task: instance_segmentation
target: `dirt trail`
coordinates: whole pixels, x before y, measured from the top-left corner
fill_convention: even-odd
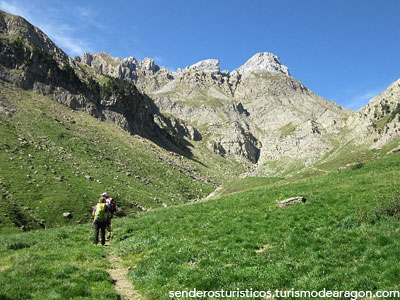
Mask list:
[[[112,264],[112,268],[107,270],[111,277],[115,286],[116,292],[120,295],[123,300],[141,300],[141,298],[135,290],[133,286],[127,277],[128,269],[123,267],[120,259],[111,253],[106,256],[106,257],[110,262]]]

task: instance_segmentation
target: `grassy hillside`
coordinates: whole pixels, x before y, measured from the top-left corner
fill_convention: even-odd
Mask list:
[[[303,178],[277,179],[247,179],[236,181],[230,187],[229,193],[219,198],[190,205],[170,207],[114,221],[114,237],[111,247],[104,248],[92,246],[86,240],[90,225],[81,225],[35,232],[5,235],[0,250],[0,282],[4,299],[80,299],[84,298],[118,299],[111,288],[110,279],[104,271],[109,265],[101,255],[113,251],[123,258],[125,265],[132,267],[129,273],[130,278],[144,299],[169,299],[168,292],[175,290],[234,290],[238,289],[269,290],[323,290],[399,290],[400,268],[397,263],[400,258],[400,196],[399,183],[400,157],[398,153],[393,155],[386,155],[353,168],[349,167],[320,175],[304,174]],[[276,202],[292,196],[305,196],[308,202],[283,208],[276,208]],[[243,182],[243,190],[233,189]],[[100,294],[99,286],[104,287],[104,294]]]
[[[0,187],[5,213],[0,214],[1,232],[24,226],[30,228],[46,227],[71,223],[87,222],[92,208],[101,192],[107,191],[116,199],[122,214],[128,215],[141,210],[140,206],[147,209],[178,204],[207,195],[213,188],[204,177],[204,182],[197,179],[201,177],[200,164],[178,155],[173,155],[141,137],[130,135],[115,125],[99,121],[82,112],[73,111],[55,102],[50,98],[19,89],[11,85],[0,83],[1,98],[0,125]],[[65,212],[72,212],[72,219],[66,219],[61,215]]]
[[[120,242],[115,247],[119,254],[129,263],[136,266],[130,273],[134,285],[145,295],[144,299],[168,299],[168,291],[189,289],[214,290],[258,289],[263,290],[275,289],[320,290],[324,288],[332,290],[399,290],[398,278],[400,269],[397,263],[400,258],[400,249],[398,241],[400,237],[400,193],[399,188],[400,158],[397,154],[367,163],[356,169],[349,168],[328,174],[301,179],[291,183],[278,185],[270,184],[198,204],[147,213],[134,219],[128,219],[118,234]],[[307,203],[280,209],[276,207],[276,201],[297,195],[307,197]]]

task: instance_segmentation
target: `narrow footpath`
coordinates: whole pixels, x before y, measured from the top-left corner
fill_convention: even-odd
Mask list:
[[[141,300],[141,298],[135,290],[133,286],[127,277],[128,269],[123,267],[120,259],[111,253],[105,257],[111,262],[112,268],[108,269],[107,271],[110,275],[113,281],[115,288],[116,292],[120,295],[123,300]]]

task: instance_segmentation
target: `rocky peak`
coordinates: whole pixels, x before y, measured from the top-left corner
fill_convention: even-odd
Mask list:
[[[183,72],[195,72],[214,73],[220,73],[220,64],[218,60],[214,59],[205,59],[207,60],[203,60],[184,69]]]
[[[47,35],[43,33],[40,29],[34,26],[28,22],[23,18],[19,16],[12,15],[0,10],[0,39],[7,39],[16,41],[21,38],[23,41],[27,42],[31,45],[50,54],[56,61],[62,64],[66,64],[69,63],[69,58],[67,54],[59,48],[49,39]]]
[[[100,52],[92,54],[88,53],[84,53],[82,56],[78,56],[73,59],[77,61],[88,65],[94,67],[100,71],[100,72],[116,77],[120,76],[119,75],[119,71],[117,67],[119,63],[119,59],[117,58],[112,57],[112,56],[105,52]]]
[[[268,72],[281,73],[290,76],[289,70],[286,66],[281,63],[279,58],[275,55],[271,53],[267,52],[262,52],[256,54],[249,59],[246,63],[237,69],[232,72],[231,75],[238,75],[245,76],[251,73],[259,73]]]
[[[160,70],[160,66],[156,65],[153,59],[149,58],[145,58],[142,60],[138,61],[137,65],[139,69],[150,71],[153,73],[155,73]]]
[[[164,67],[157,65],[152,58],[145,58],[142,60],[137,60],[132,56],[123,59],[119,58],[115,58],[105,52],[93,53],[95,54],[85,53],[84,55],[75,57],[75,60],[93,67],[108,75],[118,77],[118,72],[120,71],[124,74],[129,74],[133,71],[145,71],[154,74],[161,70],[171,72]],[[121,78],[124,79],[129,79],[127,78]]]

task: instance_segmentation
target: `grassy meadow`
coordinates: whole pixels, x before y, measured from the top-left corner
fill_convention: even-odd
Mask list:
[[[303,177],[286,179],[245,178],[226,185],[226,189],[220,197],[211,200],[150,211],[134,216],[114,220],[114,236],[111,246],[105,248],[93,245],[87,241],[90,225],[80,225],[23,233],[2,235],[3,242],[0,248],[0,271],[1,299],[119,299],[112,287],[111,279],[105,271],[110,266],[103,256],[110,251],[117,254],[130,269],[128,276],[143,299],[169,299],[168,291],[187,290],[234,290],[238,289],[269,290],[323,290],[398,290],[400,271],[398,264],[400,257],[400,196],[399,183],[400,157],[398,153],[369,161],[355,167],[340,168],[319,175],[304,173]],[[283,208],[276,208],[276,202],[292,196],[304,196],[308,202]]]
[[[399,290],[400,268],[397,263],[400,258],[400,195],[399,182],[400,158],[398,154],[365,163],[361,168],[349,168],[318,176],[308,177],[291,182],[269,183],[259,187],[259,178],[254,179],[256,187],[197,204],[171,208],[144,214],[132,219],[126,219],[118,234],[115,250],[128,264],[136,266],[130,272],[131,280],[146,299],[168,299],[169,290],[221,290],[251,289],[256,290],[320,290],[324,288],[332,290]],[[283,208],[276,208],[276,202],[292,196],[305,196],[308,202]],[[252,179],[244,179],[248,183]]]

